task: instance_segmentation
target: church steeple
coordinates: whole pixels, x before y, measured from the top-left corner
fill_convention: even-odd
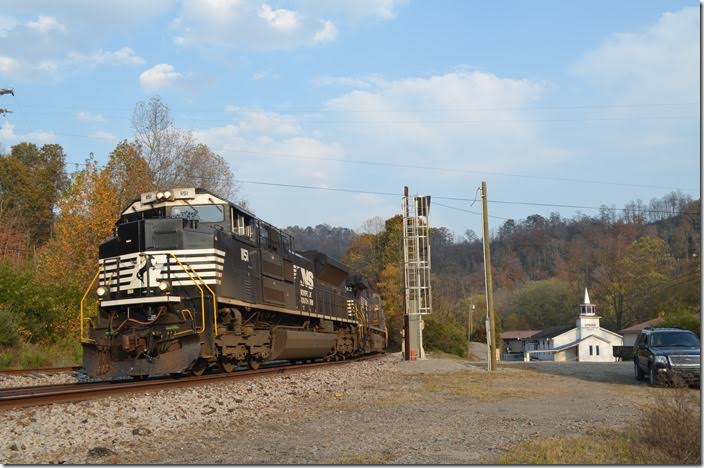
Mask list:
[[[590,301],[587,288],[585,287],[584,299],[584,303],[580,305],[580,316],[595,316],[595,305],[590,303]]]

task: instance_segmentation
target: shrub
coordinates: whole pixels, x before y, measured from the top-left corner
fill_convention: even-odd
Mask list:
[[[5,347],[11,347],[16,346],[19,342],[19,333],[17,321],[15,316],[12,312],[5,309],[0,309],[0,346]]]
[[[701,464],[701,436],[699,394],[685,389],[671,389],[663,393],[659,399],[645,410],[642,420],[638,427],[638,431],[642,442],[659,450],[667,455],[667,463],[676,464]]]
[[[430,351],[434,350],[441,351],[463,357],[466,355],[466,349],[467,343],[465,330],[461,327],[453,322],[449,317],[431,314],[424,317],[423,345],[426,350]]]
[[[679,312],[675,312],[667,315],[660,326],[681,328],[689,330],[700,336],[701,318],[699,313],[684,311]]]

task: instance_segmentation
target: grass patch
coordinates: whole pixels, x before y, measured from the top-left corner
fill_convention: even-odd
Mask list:
[[[429,351],[426,353],[427,357],[435,359],[446,359],[463,360],[464,358],[459,356],[456,354],[449,353],[442,351],[436,350],[432,350],[434,351]]]
[[[662,458],[662,454],[623,433],[612,431],[603,431],[577,437],[553,437],[525,442],[511,448],[509,452],[491,462],[497,464],[641,464],[668,463]]]
[[[16,347],[0,349],[0,369],[19,368],[28,369],[42,367],[61,367],[79,365],[82,361],[82,350],[80,345],[77,341],[71,340],[63,340],[58,342],[49,344],[39,343],[28,343],[20,342]]]
[[[363,453],[349,454],[341,456],[334,464],[351,465],[379,465],[392,463],[396,457],[393,452],[386,450],[380,453]]]
[[[542,375],[532,371],[512,371],[490,373],[478,371],[468,371],[445,374],[422,375],[414,377],[421,383],[421,391],[451,395],[462,396],[484,402],[499,401],[509,399],[528,399],[554,395],[564,393],[564,389],[554,385],[545,385],[546,381],[557,377]]]
[[[511,448],[508,453],[490,462],[497,464],[701,464],[701,444],[700,409],[698,393],[682,389],[670,389],[664,392],[658,392],[657,400],[645,407],[639,421],[630,432],[604,431],[595,431],[579,437],[556,437],[534,440],[519,444]]]

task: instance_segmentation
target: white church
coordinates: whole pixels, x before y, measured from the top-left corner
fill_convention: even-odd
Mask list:
[[[532,359],[562,361],[607,362],[617,361],[613,351],[614,346],[623,346],[623,336],[608,330],[600,326],[600,318],[596,313],[596,306],[590,303],[588,292],[585,287],[584,303],[580,305],[580,313],[576,321],[576,325],[549,328],[531,336],[525,342],[524,360],[528,361]]]

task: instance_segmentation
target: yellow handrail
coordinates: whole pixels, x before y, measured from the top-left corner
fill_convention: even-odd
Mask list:
[[[90,339],[84,337],[84,303],[87,296],[91,290],[100,273],[100,270],[98,270],[90,283],[83,296],[80,302],[80,336],[81,342],[94,342],[94,340]]]
[[[213,290],[209,286],[192,266],[190,266],[191,271],[198,277],[204,286],[208,289],[211,294],[213,298],[213,302],[214,336],[218,336],[217,317],[217,297]]]
[[[197,333],[203,333],[205,329],[205,310],[204,293],[202,288],[197,282],[191,273],[189,272],[187,267],[182,264],[175,254],[169,253],[189,276],[200,292],[201,298],[201,320],[202,318],[201,330],[196,330]]]

